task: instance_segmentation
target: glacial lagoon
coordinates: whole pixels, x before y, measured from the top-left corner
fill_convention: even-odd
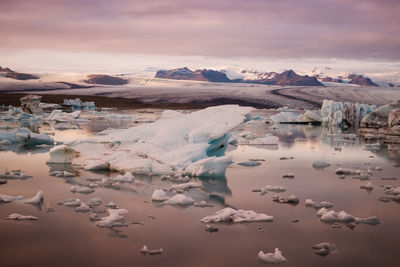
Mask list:
[[[278,145],[250,145],[232,141],[224,153],[232,158],[233,163],[228,166],[225,177],[191,178],[190,182],[199,182],[201,187],[186,190],[183,194],[197,201],[207,201],[208,207],[198,207],[191,205],[167,205],[152,200],[153,191],[157,189],[167,189],[179,183],[158,175],[134,174],[135,182],[104,186],[95,186],[93,194],[71,193],[71,186],[89,186],[92,182],[119,176],[119,172],[101,171],[91,171],[62,164],[48,164],[50,147],[25,147],[21,145],[1,146],[0,155],[0,175],[9,170],[22,169],[31,179],[7,179],[7,183],[0,185],[0,194],[32,198],[40,189],[45,196],[42,205],[25,204],[23,199],[0,204],[0,209],[2,266],[227,266],[259,266],[263,263],[257,257],[260,251],[267,253],[279,248],[287,261],[282,266],[398,266],[397,245],[400,241],[398,226],[400,222],[399,204],[394,195],[386,194],[384,186],[389,185],[395,188],[400,187],[400,145],[384,143],[378,139],[366,140],[351,132],[344,132],[340,129],[308,125],[272,124],[264,121],[277,111],[255,110],[251,115],[263,118],[242,123],[231,130],[233,136],[244,138],[254,136],[261,137],[271,134],[279,138]],[[110,111],[105,117],[87,110],[83,112],[83,118],[88,117],[87,121],[61,127],[56,124],[41,123],[24,125],[34,132],[49,133],[56,141],[66,143],[91,137],[108,128],[122,129],[150,123],[161,116],[162,110],[146,110]],[[76,212],[74,208],[56,204],[61,201],[70,198],[79,198],[83,203],[94,197],[101,198],[102,204],[92,208],[99,217],[107,216],[106,204],[112,202],[129,213],[123,215],[126,225],[122,227],[101,228],[89,219],[91,212]],[[273,216],[273,221],[236,223],[202,223],[202,219],[226,207],[253,211]],[[379,224],[323,222],[317,215],[318,209],[304,205],[307,198],[317,202],[327,201],[333,204],[332,211],[344,211],[358,218],[378,217]],[[335,245],[336,249],[324,257],[315,254],[313,247],[323,241]],[[19,221],[4,219],[12,213],[36,216],[39,220]],[[295,194],[300,203],[280,203],[272,200],[276,194],[286,198]],[[278,186],[287,189],[283,192],[268,191],[264,195],[258,191],[267,185]],[[163,249],[162,255],[147,255],[140,251],[145,244],[151,250]],[[56,177],[49,174],[55,171],[65,171],[75,174],[75,177]],[[356,170],[354,174],[343,175],[334,173],[339,168]],[[13,128],[21,126],[16,122],[2,122],[0,126]],[[372,190],[359,188],[369,183],[373,186]],[[214,232],[206,231],[208,225],[219,230]],[[168,191],[169,197],[177,193]],[[55,210],[48,213],[48,206]],[[109,116],[114,113],[125,115]]]

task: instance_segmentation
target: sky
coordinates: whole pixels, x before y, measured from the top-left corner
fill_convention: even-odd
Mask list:
[[[124,71],[135,68],[178,67],[182,66],[197,67],[234,65],[265,70],[280,68],[285,64],[302,67],[315,64],[335,64],[346,67],[350,61],[352,66],[379,70],[379,66],[392,70],[393,64],[397,68],[400,61],[400,1],[396,0],[204,0],[37,0],[0,0],[0,65],[28,70],[69,71],[90,69]]]

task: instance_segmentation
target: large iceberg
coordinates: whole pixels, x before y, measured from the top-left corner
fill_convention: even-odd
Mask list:
[[[335,126],[358,128],[362,119],[376,109],[376,105],[361,104],[357,103],[343,102],[337,102],[332,100],[328,100],[324,99],[321,110],[322,116],[322,120],[324,125]]]
[[[39,134],[31,132],[32,131],[27,128],[19,128],[9,132],[5,131],[0,131],[0,141],[3,142],[8,142],[8,144],[16,143],[20,143],[24,145],[52,145],[54,144],[54,140],[49,136],[45,134]]]
[[[139,174],[171,174],[179,172],[183,172],[191,176],[223,176],[227,167],[231,162],[231,157],[224,156],[230,135],[229,131],[246,120],[253,108],[234,105],[226,105],[209,108],[183,115],[163,118],[155,122],[121,130],[112,129],[101,132],[99,136],[84,140],[79,140],[53,150],[50,154],[51,158],[49,162],[71,163],[85,168],[95,161],[101,161],[106,163],[110,170],[126,171]],[[65,151],[65,159],[62,157]],[[79,154],[79,158],[73,156]]]

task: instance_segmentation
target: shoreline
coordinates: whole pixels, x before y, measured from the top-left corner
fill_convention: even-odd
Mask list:
[[[79,98],[83,101],[94,101],[96,106],[100,108],[105,108],[112,107],[120,109],[141,109],[145,108],[162,109],[200,109],[214,106],[232,104],[236,104],[242,106],[250,106],[256,108],[276,108],[282,106],[277,103],[274,105],[267,105],[239,99],[235,98],[223,97],[206,100],[192,100],[186,103],[154,101],[152,102],[145,102],[132,98],[128,98],[108,96],[78,95],[60,94],[49,94],[33,92],[32,93],[26,92],[19,92],[17,93],[0,93],[0,105],[5,105],[20,106],[20,99],[25,95],[33,94],[42,96],[42,102],[47,103],[54,103],[58,104],[62,103],[64,99],[70,99]]]

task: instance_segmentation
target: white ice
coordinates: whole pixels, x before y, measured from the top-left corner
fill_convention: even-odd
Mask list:
[[[230,222],[237,223],[246,222],[269,221],[273,221],[274,217],[266,214],[261,213],[257,213],[251,210],[238,210],[228,207],[218,211],[213,215],[205,217],[200,221],[205,223],[216,222]]]
[[[10,220],[38,220],[38,218],[34,216],[30,215],[22,215],[17,213],[13,213],[13,214],[8,215],[10,216],[5,217],[5,219]]]
[[[187,182],[189,183],[185,183],[172,186],[167,190],[172,191],[181,192],[186,191],[192,188],[195,188],[202,187],[202,184],[201,184],[197,182]]]
[[[72,152],[66,153],[67,160],[62,160],[62,153],[66,150],[56,148],[50,154],[51,158],[49,162],[69,162],[86,167],[93,160],[100,160],[108,163],[111,170],[126,171],[143,174],[170,174],[183,169],[189,176],[221,176],[225,174],[226,167],[231,163],[231,159],[223,155],[228,144],[229,130],[246,120],[246,115],[251,112],[252,108],[233,105],[227,105],[208,108],[179,116],[159,120],[153,123],[145,124],[126,129],[107,130],[95,137],[69,143],[68,147],[80,155],[71,159]],[[57,158],[53,160],[53,155]]]
[[[107,211],[109,214],[110,215],[106,217],[102,217],[96,224],[97,226],[101,228],[106,227],[110,227],[126,226],[125,222],[124,224],[124,219],[123,215],[128,213],[129,212],[125,209],[107,209]]]
[[[166,200],[170,198],[167,196],[165,191],[160,189],[157,189],[153,191],[152,198],[153,201],[159,201],[161,202]]]
[[[171,205],[183,205],[181,206],[187,205],[191,205],[196,201],[190,197],[186,196],[182,194],[178,194],[174,196],[163,202],[164,204]]]
[[[283,263],[287,261],[285,257],[283,256],[281,251],[277,248],[275,248],[275,251],[271,253],[265,253],[262,251],[259,252],[258,257],[262,262],[272,264],[279,264]]]
[[[32,146],[45,144],[46,145],[52,145],[54,144],[54,140],[49,136],[45,134],[40,134],[34,133],[30,130],[27,128],[18,128],[9,132],[7,131],[0,131],[0,141],[3,141],[7,143],[20,143],[26,145],[32,145]]]
[[[30,199],[29,199],[25,201],[24,202],[24,203],[29,204],[40,204],[43,200],[44,196],[43,198],[43,193],[40,189],[40,191],[38,191],[36,195]]]
[[[119,175],[115,177],[110,178],[107,180],[114,182],[126,182],[131,183],[135,181],[135,179],[131,172],[127,172],[123,175]]]
[[[308,206],[310,206],[316,209],[319,209],[324,208],[328,209],[333,207],[333,204],[327,201],[316,202],[311,199],[306,199],[305,201],[305,205]]]
[[[0,203],[7,203],[18,200],[21,200],[25,198],[24,196],[14,196],[2,194],[0,194]]]
[[[91,187],[81,186],[72,186],[70,190],[70,191],[74,193],[78,193],[89,194],[94,192],[94,189],[90,188]]]

